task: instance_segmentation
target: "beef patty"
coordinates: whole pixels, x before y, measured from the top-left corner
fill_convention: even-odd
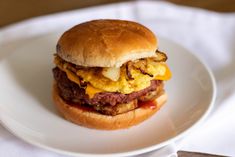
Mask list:
[[[73,82],[68,79],[66,73],[61,70],[57,67],[53,69],[53,71],[54,77],[56,81],[58,88],[60,96],[66,101],[74,104],[84,105],[89,106],[95,109],[95,110],[104,114],[110,115],[114,115],[129,111],[134,109],[138,107],[138,101],[146,101],[157,97],[160,92],[162,92],[163,88],[163,82],[160,80],[152,80],[150,86],[146,88],[136,92],[133,92],[129,94],[124,94],[116,92],[106,92],[96,93],[93,98],[89,98],[89,96],[85,93],[85,89],[80,87],[79,85]]]

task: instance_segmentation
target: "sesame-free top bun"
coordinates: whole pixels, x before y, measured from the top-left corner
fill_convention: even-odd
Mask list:
[[[94,67],[120,67],[124,63],[130,60],[135,60],[141,58],[150,57],[154,55],[157,48],[157,40],[154,34],[147,28],[142,25],[135,22],[120,20],[111,20],[105,19],[103,20],[95,20],[79,24],[70,29],[63,34],[60,38],[57,44],[57,54],[63,59],[68,62],[83,66]]]
[[[114,116],[104,115],[99,113],[95,111],[85,110],[81,108],[72,106],[67,104],[59,95],[58,90],[56,83],[54,83],[53,90],[52,92],[53,96],[54,103],[58,110],[63,116],[66,119],[76,124],[90,128],[106,130],[114,130],[128,128],[134,125],[136,125],[149,118],[150,117],[160,109],[166,101],[167,100],[167,96],[165,92],[164,92],[155,100],[157,105],[157,107],[153,109],[146,107],[140,107],[134,110]]]

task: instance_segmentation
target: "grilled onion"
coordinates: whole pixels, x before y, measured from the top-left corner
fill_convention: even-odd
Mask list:
[[[156,57],[152,57],[154,61],[159,62],[165,62],[167,59],[167,55],[165,53],[158,50],[156,50]]]
[[[143,59],[139,60],[140,61],[134,63],[133,66],[136,70],[139,70],[142,74],[146,75],[150,75],[148,76],[153,77],[153,75],[149,73],[148,74],[147,67],[147,60],[146,59]]]
[[[107,78],[111,79],[113,81],[117,81],[119,79],[120,75],[120,68],[113,67],[111,68],[103,68],[102,71],[103,76],[105,76]]]
[[[128,80],[133,80],[134,79],[131,74],[131,70],[133,69],[133,62],[130,61],[126,63],[126,75]]]

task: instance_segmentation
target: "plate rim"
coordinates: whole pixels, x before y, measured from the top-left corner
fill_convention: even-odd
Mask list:
[[[170,39],[163,37],[159,36],[159,38],[170,43],[178,46],[183,49],[192,56],[200,63],[202,64],[209,76],[210,81],[212,85],[212,95],[209,103],[207,108],[200,118],[194,123],[189,127],[177,135],[173,137],[158,144],[153,145],[134,150],[117,153],[102,153],[98,154],[94,153],[82,153],[69,151],[56,148],[43,144],[39,142],[26,137],[22,137],[24,136],[19,134],[15,130],[10,127],[9,128],[8,122],[4,122],[4,116],[8,117],[6,118],[10,118],[12,117],[6,115],[5,113],[0,111],[0,124],[7,130],[16,137],[32,145],[54,152],[66,155],[74,156],[93,157],[115,157],[137,155],[145,153],[163,148],[163,147],[175,142],[176,140],[180,139],[188,134],[194,129],[201,123],[205,120],[206,117],[211,113],[212,109],[214,106],[217,94],[217,87],[214,75],[212,71],[209,67],[197,54],[190,50],[186,48],[182,45]],[[53,33],[49,33],[38,36],[31,38],[36,40],[40,38],[50,35],[48,36],[59,34],[55,32]],[[1,61],[9,57],[15,53],[17,52],[13,51],[10,55],[5,56]],[[33,41],[35,40],[30,40]]]

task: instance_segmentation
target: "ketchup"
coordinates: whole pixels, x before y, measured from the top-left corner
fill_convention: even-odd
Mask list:
[[[156,101],[152,100],[148,101],[139,101],[138,104],[140,107],[148,109],[152,109],[152,110],[156,108],[157,106],[157,105]]]

